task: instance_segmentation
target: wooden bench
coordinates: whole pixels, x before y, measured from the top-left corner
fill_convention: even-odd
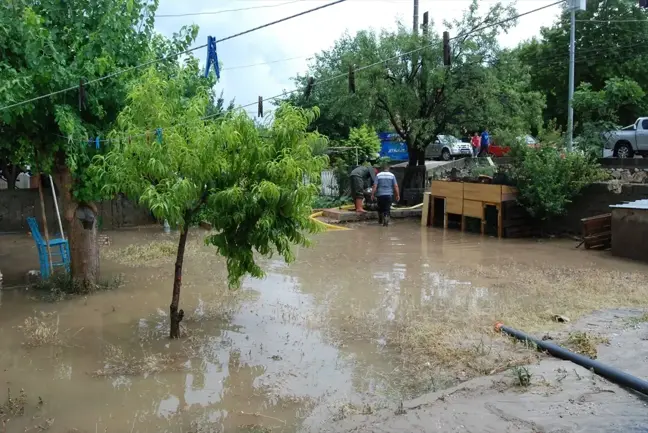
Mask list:
[[[611,247],[611,226],[612,214],[609,213],[581,219],[582,229],[583,243],[586,249],[607,249]]]

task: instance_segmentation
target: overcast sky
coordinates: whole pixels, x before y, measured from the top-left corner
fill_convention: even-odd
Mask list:
[[[278,95],[284,90],[293,88],[292,77],[306,70],[309,58],[314,54],[330,47],[345,30],[352,34],[362,29],[373,28],[394,28],[397,18],[411,24],[413,12],[413,0],[348,0],[343,3],[221,43],[217,48],[223,68],[217,88],[224,91],[226,101],[234,98],[237,106],[256,102],[259,95],[266,97]],[[194,0],[161,0],[156,23],[157,30],[169,37],[183,25],[195,23],[201,28],[196,45],[206,43],[207,36],[213,36],[218,39],[271,21],[328,3],[333,0],[224,0],[216,1]],[[540,28],[551,24],[560,12],[558,5],[521,18],[516,28],[500,38],[501,45],[509,47],[539,34]],[[430,19],[440,25],[444,19],[452,20],[459,17],[470,4],[470,0],[420,0],[420,18],[425,11],[430,11]],[[517,0],[519,14],[554,2],[556,0]],[[162,17],[158,15],[188,14],[202,13],[194,16]],[[495,0],[479,0],[485,9]],[[196,53],[204,62],[206,49]],[[256,107],[247,109],[255,114]],[[235,11],[226,11],[232,9],[246,9]]]

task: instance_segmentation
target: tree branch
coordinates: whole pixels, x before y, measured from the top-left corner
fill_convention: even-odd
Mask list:
[[[398,122],[395,115],[389,107],[385,98],[381,96],[377,96],[377,106],[382,109],[388,114],[390,121],[394,127],[396,131],[402,139],[407,141],[407,136],[406,132],[403,128]]]

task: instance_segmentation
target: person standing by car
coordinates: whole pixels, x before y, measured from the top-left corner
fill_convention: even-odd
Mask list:
[[[385,161],[382,165],[382,171],[377,175],[372,188],[372,200],[377,197],[379,217],[379,222],[384,226],[388,226],[390,217],[391,206],[395,198],[397,202],[400,200],[398,185],[394,174],[390,172],[390,165]]]
[[[473,157],[477,157],[478,154],[480,149],[480,137],[478,133],[479,132],[474,132],[474,134],[471,138],[471,144],[473,148]]]
[[[488,151],[490,139],[488,131],[485,128],[484,130],[481,134],[481,138],[480,149],[478,156],[482,157],[484,156],[488,156]]]
[[[355,211],[359,213],[363,213],[367,212],[363,208],[364,190],[374,184],[376,178],[375,169],[370,166],[360,165],[353,170],[350,174],[351,191],[355,206]]]

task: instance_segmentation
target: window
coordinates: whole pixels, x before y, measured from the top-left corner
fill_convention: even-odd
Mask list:
[[[643,119],[641,125],[642,125],[642,129],[647,130],[648,130],[648,119]]]

